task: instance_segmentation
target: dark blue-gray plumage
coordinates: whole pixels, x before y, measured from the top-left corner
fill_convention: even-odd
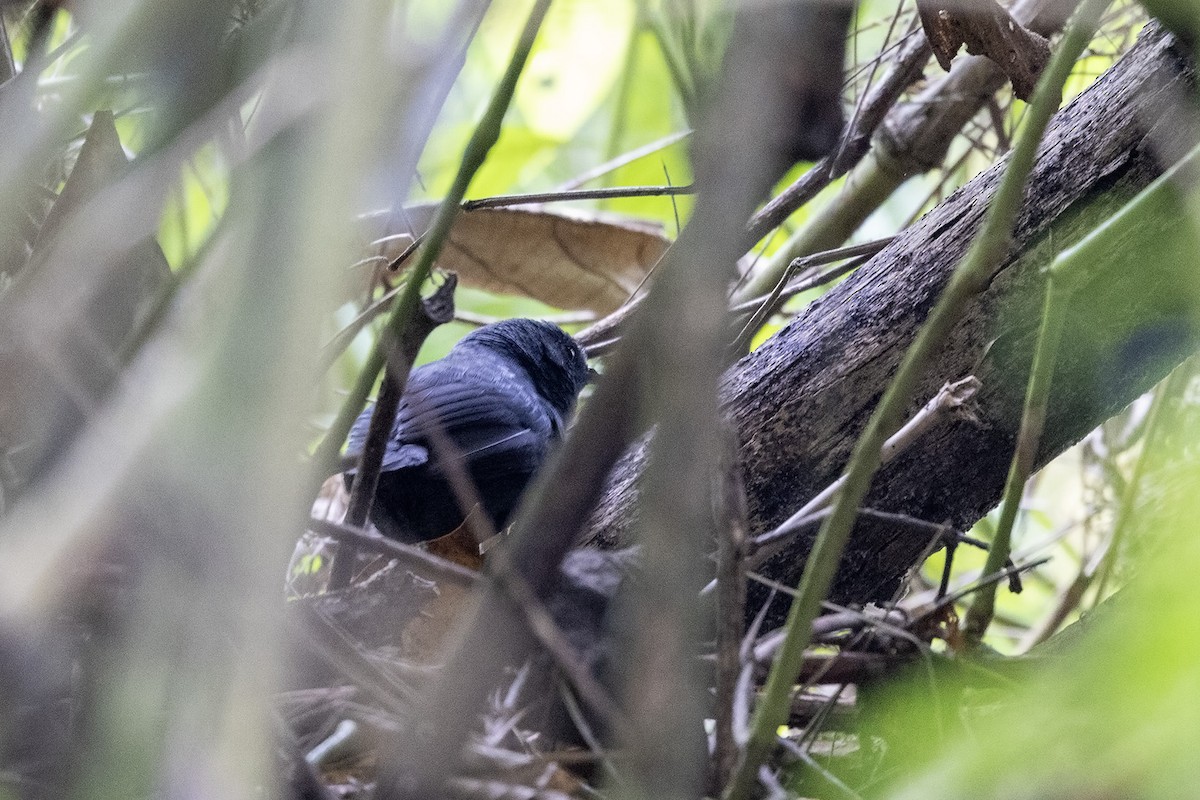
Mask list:
[[[406,542],[431,540],[457,529],[465,517],[439,463],[430,431],[440,429],[461,455],[486,512],[497,526],[505,526],[530,480],[562,433],[590,373],[583,350],[568,334],[550,323],[517,318],[479,328],[460,340],[444,358],[411,371],[385,453],[371,518],[384,535]],[[364,445],[373,407],[360,414],[348,437],[347,455],[358,455]]]

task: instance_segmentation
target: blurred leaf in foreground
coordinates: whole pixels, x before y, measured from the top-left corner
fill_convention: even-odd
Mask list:
[[[1132,582],[1083,619],[1031,653],[1045,664],[1040,675],[1016,695],[1000,695],[981,705],[978,692],[963,695],[975,708],[943,708],[937,715],[924,679],[894,694],[895,706],[879,710],[893,729],[912,732],[909,758],[925,765],[896,764],[908,778],[883,796],[904,800],[935,797],[1172,798],[1193,796],[1197,774],[1196,753],[1200,751],[1200,640],[1194,635],[1196,610],[1200,605],[1200,540],[1194,535],[1200,510],[1200,464],[1188,450],[1200,432],[1196,375],[1169,419],[1168,443],[1152,456],[1149,494],[1156,502],[1142,504],[1136,526],[1144,551]],[[931,721],[936,714],[944,724],[940,736]],[[965,720],[966,731],[955,730],[953,719]]]

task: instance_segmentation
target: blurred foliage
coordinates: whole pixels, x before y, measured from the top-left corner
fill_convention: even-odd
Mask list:
[[[1200,565],[1195,485],[1196,377],[1179,394],[1163,400],[1171,409],[1160,446],[1149,448],[1143,440],[1149,397],[1135,404],[1049,466],[1031,482],[1018,526],[1017,552],[1025,557],[1052,552],[1053,559],[1026,576],[1024,594],[1001,593],[999,615],[988,642],[1003,653],[1023,653],[1039,623],[1085,565],[1112,545],[1113,580],[1088,592],[1064,622],[1099,608],[1093,638],[1068,648],[1063,661],[1014,694],[963,686],[971,701],[967,719],[935,718],[921,681],[889,691],[876,712],[881,728],[900,729],[910,748],[877,759],[868,741],[855,742],[864,770],[879,769],[879,796],[914,797],[1180,797],[1189,795],[1200,720],[1199,643],[1187,632],[1199,600],[1194,573]],[[469,198],[555,190],[636,149],[666,141],[661,147],[595,175],[586,186],[682,185],[691,182],[687,132],[718,67],[729,32],[729,4],[720,0],[560,0],[551,10],[496,147],[470,187]],[[154,157],[204,115],[206,104],[167,112],[147,102],[155,96],[145,75],[130,67],[97,80],[89,69],[97,55],[69,10],[55,12],[46,42],[48,62],[32,92],[32,106],[47,122],[33,153],[38,183],[51,193],[62,189],[94,110],[113,108],[121,143],[132,156]],[[259,91],[238,99],[236,130],[220,130],[176,159],[153,229],[175,274],[196,266],[233,203],[235,160],[255,164],[290,146],[314,161],[323,157],[287,139]],[[342,188],[337,208],[366,214],[381,204],[435,200],[447,189],[531,3],[524,0],[497,0],[482,22],[421,154],[411,197],[361,174],[362,193]],[[910,182],[871,217],[855,236],[864,241],[893,233],[1003,155],[1020,122],[1024,104],[1004,97],[954,143],[945,168]],[[860,5],[844,94],[848,110],[876,75],[875,59],[912,27],[912,7],[870,0]],[[1109,12],[1109,26],[1066,89],[1074,96],[1109,65],[1145,22],[1138,5],[1122,1]],[[657,223],[673,237],[692,211],[689,197],[571,201],[568,208],[613,212]],[[315,438],[358,373],[377,327],[368,326],[323,377],[313,421]],[[414,49],[434,44],[450,12],[439,0],[412,0],[382,13]],[[484,317],[555,316],[562,312],[534,301],[467,288],[458,291],[458,308]],[[321,337],[328,342],[393,280],[360,281],[356,272],[352,298],[320,320]],[[1122,490],[1142,458],[1148,461],[1145,493],[1136,497],[1135,532],[1119,550],[1108,537],[1126,499]],[[4,12],[17,63],[30,63],[31,17],[27,7],[9,5]],[[765,255],[842,187],[836,182],[754,251]],[[434,332],[420,360],[440,358],[472,325],[458,321]],[[222,37],[252,29],[268,4],[243,3],[220,27]],[[983,563],[983,553],[961,546],[955,557],[955,585],[971,582]],[[759,332],[755,345],[787,323],[788,317],[831,287],[801,294]],[[352,269],[346,235],[323,251],[345,259],[322,266],[342,276]],[[915,580],[915,592],[937,585],[945,554],[937,553]],[[243,76],[230,65],[210,65],[215,95]],[[282,187],[319,195],[325,189],[318,176]],[[1126,585],[1136,549],[1138,572],[1155,579]],[[994,511],[970,533],[987,541]],[[799,164],[779,183],[786,187],[811,165]],[[261,123],[266,140],[248,144]],[[310,208],[322,205],[324,196],[307,196]],[[379,154],[365,145],[364,161]],[[97,38],[115,48],[122,40]]]
[[[723,54],[732,30],[732,15],[729,3],[724,0],[651,0],[645,4],[645,12],[650,28],[655,34],[689,119],[694,125],[707,96],[713,91],[720,74]]]
[[[948,704],[940,719],[920,676],[889,688],[872,713],[879,730],[903,730],[902,747],[887,755],[884,781],[873,795],[897,798],[938,797],[1008,797],[1080,798],[1089,797],[1178,798],[1190,796],[1195,779],[1195,753],[1200,744],[1200,644],[1184,621],[1193,619],[1200,595],[1195,575],[1200,566],[1200,540],[1196,536],[1198,463],[1194,444],[1200,436],[1196,362],[1183,366],[1172,384],[1179,390],[1168,395],[1162,438],[1148,456],[1148,496],[1140,499],[1132,538],[1139,542],[1138,579],[1103,601],[1079,628],[1033,652],[1045,660],[1029,685],[1003,691],[961,687],[963,705]]]

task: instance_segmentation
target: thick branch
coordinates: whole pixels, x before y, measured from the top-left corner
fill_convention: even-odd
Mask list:
[[[1193,74],[1183,47],[1152,25],[1137,46],[1098,82],[1054,118],[1034,171],[1010,252],[984,292],[948,338],[916,394],[912,412],[944,383],[973,373],[983,382],[979,398],[984,424],[944,422],[878,476],[866,505],[957,526],[968,526],[998,502],[1016,436],[1044,284],[1040,270],[1056,252],[1068,246],[1151,182],[1194,138],[1176,110],[1179,96],[1192,88]],[[1001,173],[993,167],[902,234],[868,264],[735,367],[725,377],[722,399],[740,437],[752,536],[776,526],[839,475],[862,428],[909,344],[976,232]],[[1038,465],[1042,465],[1156,382],[1196,346],[1196,334],[1183,312],[1163,300],[1176,277],[1128,252],[1115,254],[1081,290],[1066,322],[1063,341],[1067,354],[1056,377]],[[864,520],[856,529],[833,595],[842,602],[888,598],[927,543],[925,535]],[[608,545],[620,542],[630,526],[644,454],[640,449],[623,460],[589,529],[592,539]],[[772,578],[794,585],[811,545],[811,537],[800,537],[762,568]]]

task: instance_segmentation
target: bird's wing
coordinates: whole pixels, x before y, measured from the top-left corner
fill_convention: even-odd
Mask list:
[[[540,459],[548,440],[554,436],[550,415],[532,390],[512,374],[483,366],[467,368],[439,361],[413,372],[403,397],[384,458],[383,470],[393,470],[422,465],[429,461],[432,444],[432,432],[440,429],[468,461],[496,458]],[[369,411],[362,414],[350,433],[348,452],[360,452],[365,441],[370,415]]]
[[[388,441],[382,464],[383,471],[419,466],[429,461],[429,450],[423,445],[398,439],[393,435]],[[361,412],[348,435],[346,452],[348,456],[354,456],[361,453],[366,443],[371,418],[374,411],[374,405]],[[352,469],[348,473],[353,474],[356,470]]]
[[[534,449],[540,454],[551,434],[549,421],[543,403],[525,383],[506,373],[477,370],[442,369],[435,380],[422,380],[406,393],[399,413],[395,430],[406,441],[416,441],[429,446],[435,433],[439,428],[468,461],[518,454]]]

